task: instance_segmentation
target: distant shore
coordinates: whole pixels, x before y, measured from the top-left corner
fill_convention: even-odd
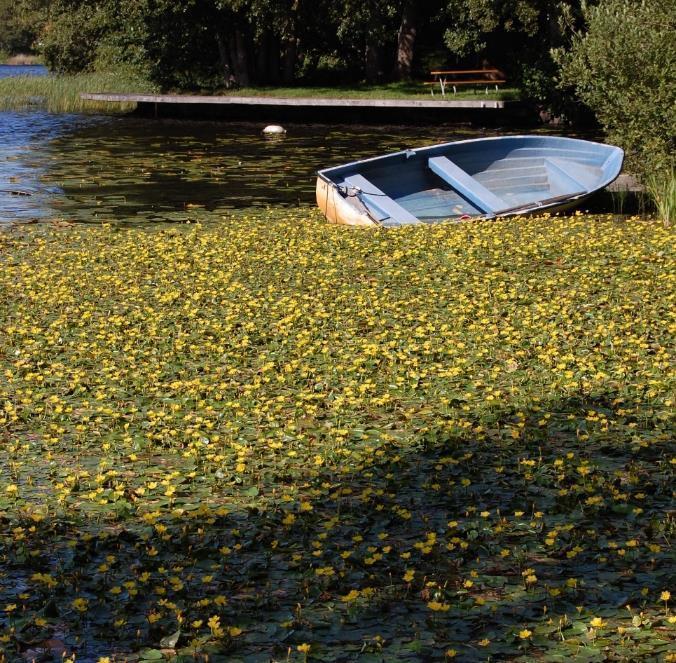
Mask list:
[[[4,62],[0,62],[0,64],[8,65],[13,66],[32,66],[41,64],[41,60],[38,56],[27,54],[17,54],[7,58]]]

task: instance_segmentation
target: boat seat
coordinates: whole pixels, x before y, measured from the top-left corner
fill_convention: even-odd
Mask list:
[[[598,178],[589,172],[585,173],[584,168],[578,165],[571,173],[571,164],[565,160],[553,157],[547,157],[544,159],[545,167],[551,181],[557,183],[563,191],[574,191],[590,189]]]
[[[344,178],[345,184],[352,188],[358,190],[360,199],[368,208],[376,211],[380,216],[378,222],[388,218],[387,225],[404,225],[421,223],[419,219],[409,212],[362,175],[356,174]]]
[[[506,202],[491,192],[474,178],[447,158],[442,156],[428,158],[428,165],[431,170],[471,203],[483,212],[490,215],[494,215],[509,206]]]

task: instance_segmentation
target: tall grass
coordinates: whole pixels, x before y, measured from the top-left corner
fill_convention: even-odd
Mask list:
[[[155,85],[132,72],[117,71],[113,72],[99,72],[66,76],[26,77],[19,76],[0,80],[0,110],[13,110],[34,107],[41,107],[53,112],[73,112],[107,110],[127,111],[133,108],[135,104],[117,105],[113,108],[107,104],[85,101],[80,98],[81,93],[150,93],[158,91]],[[419,83],[393,83],[381,85],[361,85],[330,87],[256,87],[217,91],[217,94],[229,94],[247,96],[310,97],[369,98],[431,98],[429,90]],[[443,98],[436,89],[435,100],[480,99],[513,99],[517,97],[517,91],[511,88],[498,91],[490,90],[486,97],[483,88],[461,90],[457,95],[448,94]]]
[[[667,225],[671,225],[676,219],[676,171],[672,165],[671,170],[665,170],[651,175],[646,178],[646,188],[649,195],[661,220]]]
[[[156,91],[155,86],[142,78],[126,72],[96,72],[69,76],[46,76],[42,77],[22,76],[0,79],[0,110],[17,110],[29,108],[43,108],[53,112],[74,112],[106,110],[126,111],[132,109],[135,104],[111,106],[82,100],[79,95],[86,92],[95,93],[109,92],[124,93],[143,93]]]

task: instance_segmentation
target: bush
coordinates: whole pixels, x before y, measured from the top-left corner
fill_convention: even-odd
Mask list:
[[[588,31],[575,37],[570,52],[557,54],[561,68],[561,86],[574,88],[580,100],[590,107],[607,133],[609,140],[625,148],[628,165],[645,180],[652,174],[671,172],[676,131],[676,115],[673,111],[676,100],[676,43],[673,38],[676,27],[676,5],[670,0],[604,0],[598,5],[584,10]]]
[[[145,31],[140,17],[143,5],[135,0],[105,0],[95,3],[89,3],[78,0],[54,0],[50,6],[49,20],[40,34],[39,49],[49,69],[60,74],[77,74],[96,71],[134,71],[144,79],[148,73],[144,47]]]
[[[40,51],[46,63],[50,70],[62,74],[70,74],[91,71],[96,54],[96,45],[102,35],[103,25],[101,12],[98,7],[85,5],[76,7],[65,3],[56,2],[50,20],[42,33],[40,39]]]
[[[41,25],[40,18],[19,0],[0,0],[0,63],[4,62],[12,55],[23,53],[31,53],[33,49],[33,43]],[[41,0],[35,0],[35,6],[41,6]]]

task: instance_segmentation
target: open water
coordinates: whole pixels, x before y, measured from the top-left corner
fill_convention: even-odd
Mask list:
[[[150,119],[116,115],[52,114],[39,110],[18,112],[0,112],[0,223],[49,219],[83,222],[151,222],[184,221],[201,214],[217,218],[217,213],[239,208],[270,206],[302,206],[314,203],[315,172],[321,168],[390,151],[481,134],[466,127],[368,127],[348,125],[286,125],[287,137],[274,141],[262,135],[263,124]],[[25,74],[45,75],[43,67],[0,67],[0,77]]]

